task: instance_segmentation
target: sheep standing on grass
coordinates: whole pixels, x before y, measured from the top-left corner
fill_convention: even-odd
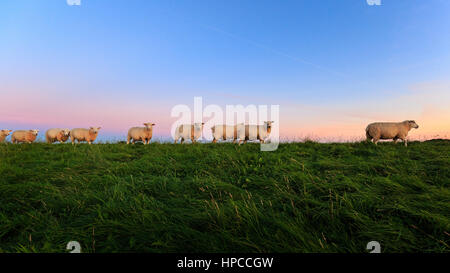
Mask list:
[[[228,125],[216,125],[212,127],[211,127],[213,138],[212,142],[215,143],[219,140],[221,140],[221,139],[225,141],[229,139],[233,139],[233,143],[235,143],[237,139],[237,135],[238,129],[239,127],[243,127],[244,125],[245,124],[241,123],[240,124],[232,126]]]
[[[245,144],[248,140],[260,140],[260,143],[265,143],[265,140],[270,136],[272,124],[275,121],[266,121],[265,120],[264,125],[246,125],[238,128],[237,136],[239,139],[239,144],[241,144],[242,140]]]
[[[178,126],[175,131],[175,139],[174,143],[177,143],[178,139],[182,138],[181,139],[181,144],[183,144],[184,140],[190,139],[194,144],[201,135],[203,130],[204,123],[194,123],[193,125],[189,124],[183,124]]]
[[[141,141],[145,144],[149,144],[150,141],[152,137],[152,127],[156,124],[152,123],[144,123],[145,127],[133,127],[129,129],[127,139],[127,144],[129,144],[131,140],[132,140],[133,145],[136,141]]]
[[[393,139],[395,143],[400,139],[404,142],[405,146],[407,146],[407,140],[406,138],[409,131],[413,128],[419,128],[419,127],[414,120],[406,120],[402,122],[381,122],[373,123],[369,124],[366,128],[366,136],[368,141],[372,141],[376,144],[381,139]]]
[[[7,136],[13,131],[11,130],[0,130],[0,143],[4,141]]]
[[[53,143],[57,141],[61,143],[65,143],[68,139],[70,135],[70,130],[68,129],[53,128],[46,131],[46,139],[47,143]]]
[[[14,143],[22,143],[20,142],[30,143],[34,142],[38,134],[39,130],[35,129],[33,130],[18,130],[14,131],[11,137],[11,142]]]
[[[89,129],[79,128],[72,129],[70,132],[70,136],[72,144],[75,144],[75,139],[79,142],[83,141],[87,141],[90,145],[97,138],[98,134],[98,131],[102,128],[100,127],[90,127]]]

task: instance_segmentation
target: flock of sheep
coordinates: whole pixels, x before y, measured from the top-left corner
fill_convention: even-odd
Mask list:
[[[259,140],[262,144],[269,138],[273,121],[267,121],[262,125],[246,125],[242,123],[235,125],[216,125],[211,128],[213,137],[213,144],[220,140],[233,140],[234,144],[239,138],[239,144],[245,143],[249,140]],[[367,140],[377,143],[380,139],[393,139],[396,143],[400,138],[407,147],[407,134],[413,128],[419,127],[415,121],[411,120],[406,120],[402,122],[379,122],[370,124],[365,128]],[[47,130],[45,135],[47,143],[52,143],[56,142],[65,143],[70,138],[72,143],[85,141],[90,144],[97,138],[100,127],[90,127],[89,129],[79,128],[70,130],[66,129],[54,128]],[[194,144],[202,134],[204,123],[195,123],[193,124],[183,124],[178,126],[175,131],[175,143],[181,139],[181,143],[190,139]],[[144,123],[144,127],[133,127],[129,129],[127,137],[127,145],[131,142],[141,141],[145,144],[149,143],[152,137],[154,123]],[[35,141],[40,130],[17,130],[12,133],[11,138],[11,143],[31,143]],[[0,130],[0,143],[13,131],[11,130]]]

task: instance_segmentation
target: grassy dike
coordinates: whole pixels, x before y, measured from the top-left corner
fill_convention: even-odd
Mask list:
[[[321,144],[312,142],[281,144],[275,152],[260,152],[258,144],[236,145],[230,144],[192,144],[178,145],[153,143],[149,145],[102,144],[90,145],[55,144],[51,145],[41,143],[17,145],[0,144],[0,252],[65,252],[66,243],[73,240],[80,242],[83,252],[366,252],[366,244],[373,240],[381,242],[381,252],[450,252],[450,141],[411,142],[406,149],[402,144],[382,143],[377,146],[370,143]]]

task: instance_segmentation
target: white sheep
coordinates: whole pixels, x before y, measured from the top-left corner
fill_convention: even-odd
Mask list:
[[[131,140],[133,144],[137,141],[141,141],[145,144],[149,143],[152,137],[152,129],[155,124],[153,123],[144,123],[145,127],[133,127],[129,129],[127,137],[127,144],[129,144]]]
[[[57,141],[61,143],[65,143],[68,139],[70,135],[70,131],[69,129],[53,128],[46,131],[46,139],[47,143],[53,143]]]
[[[70,132],[70,136],[72,144],[75,144],[75,139],[79,142],[83,141],[87,141],[90,145],[97,138],[98,134],[98,131],[102,128],[100,127],[90,127],[89,129],[81,128],[76,128],[71,130]]]
[[[202,134],[204,123],[195,123],[193,124],[183,124],[176,127],[175,134],[174,143],[177,143],[178,139],[182,138],[181,139],[181,143],[185,142],[183,141],[189,139],[193,142],[194,144],[197,140]]]
[[[18,143],[22,142],[31,143],[35,141],[37,137],[39,130],[35,129],[33,130],[18,130],[14,131],[11,137],[11,142],[14,143]]]
[[[11,130],[0,130],[0,143],[4,141],[7,136],[13,131]]]
[[[414,120],[406,120],[402,122],[378,122],[369,124],[366,128],[366,136],[368,141],[373,141],[376,145],[380,139],[393,139],[395,143],[400,139],[404,142],[405,146],[407,146],[407,140],[406,138],[409,131],[413,128],[419,128],[419,127]]]
[[[265,120],[264,125],[247,125],[238,127],[237,133],[237,137],[239,140],[239,144],[241,144],[242,140],[245,144],[248,140],[259,140],[261,144],[266,142],[264,141],[270,136],[272,124],[275,121],[266,121]]]
[[[212,127],[211,127],[213,139],[212,142],[215,143],[219,140],[227,140],[232,139],[234,144],[236,142],[238,129],[239,127],[243,127],[244,125],[242,122],[241,124],[235,125],[216,125]]]

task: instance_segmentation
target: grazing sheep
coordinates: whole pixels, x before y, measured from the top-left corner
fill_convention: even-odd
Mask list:
[[[46,139],[47,143],[53,143],[57,141],[61,143],[65,143],[68,139],[70,135],[70,130],[68,129],[54,128],[46,131]]]
[[[11,137],[11,142],[14,143],[19,143],[23,142],[30,143],[34,142],[38,134],[39,130],[35,129],[33,130],[20,130],[14,131]]]
[[[13,131],[11,130],[0,130],[0,143],[4,141],[7,136]]]
[[[203,129],[204,123],[194,123],[193,125],[189,124],[183,124],[178,126],[175,131],[175,139],[174,143],[177,143],[177,140],[181,138],[181,143],[183,143],[185,139],[191,139],[192,143],[195,143],[200,136],[201,136]]]
[[[213,138],[212,142],[215,143],[219,140],[222,139],[225,141],[229,139],[233,139],[233,143],[235,143],[237,139],[237,137],[238,127],[242,127],[245,125],[242,123],[240,124],[231,126],[229,125],[216,125],[212,127],[211,127]]]
[[[368,141],[371,140],[376,144],[381,139],[393,139],[395,144],[399,138],[404,142],[405,146],[407,146],[407,141],[406,137],[411,128],[419,128],[419,127],[414,120],[406,120],[402,122],[381,122],[373,123],[369,124],[366,128],[366,136]]]
[[[149,144],[150,141],[152,137],[152,127],[156,124],[152,123],[144,123],[145,127],[133,127],[129,129],[127,139],[127,144],[129,144],[131,139],[133,144],[137,141],[141,141],[145,144]]]
[[[239,144],[241,144],[242,140],[245,144],[248,140],[260,140],[260,143],[264,143],[266,139],[270,136],[272,124],[275,121],[266,121],[265,120],[264,125],[248,125],[242,126],[238,128],[237,136],[239,139]]]
[[[79,142],[83,141],[87,141],[90,145],[97,138],[98,134],[98,131],[102,128],[100,127],[90,127],[89,129],[79,128],[72,129],[70,132],[70,136],[72,144],[75,144],[75,139]]]

